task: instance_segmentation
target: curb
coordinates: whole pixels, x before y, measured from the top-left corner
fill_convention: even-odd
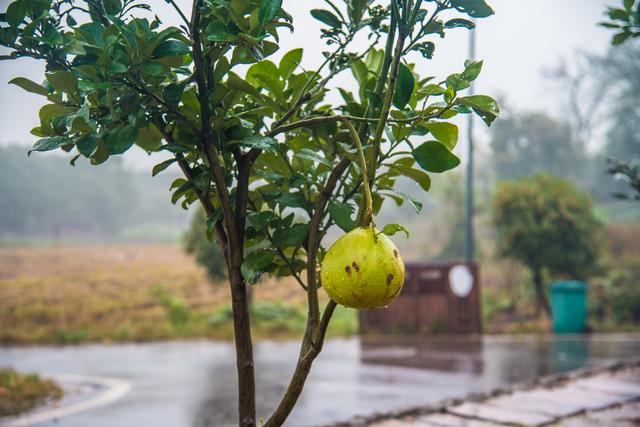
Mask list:
[[[62,406],[50,408],[37,408],[30,412],[16,417],[4,419],[0,419],[0,426],[5,427],[24,427],[43,422],[51,419],[55,419],[103,406],[113,402],[119,399],[129,392],[131,386],[129,382],[121,379],[102,377],[86,376],[67,374],[50,374],[41,376],[62,382],[66,394],[71,387],[79,385],[89,385],[106,389],[96,396],[89,399],[67,404]]]
[[[322,426],[323,427],[365,427],[375,422],[397,418],[426,415],[445,412],[445,408],[468,402],[481,402],[490,398],[506,395],[519,391],[530,390],[536,388],[551,388],[560,386],[574,380],[606,372],[616,372],[627,368],[640,367],[640,356],[591,367],[580,368],[569,372],[537,377],[527,381],[514,384],[480,393],[473,393],[461,398],[446,399],[435,405],[420,406],[402,410],[375,414],[368,416],[356,416],[350,420]]]

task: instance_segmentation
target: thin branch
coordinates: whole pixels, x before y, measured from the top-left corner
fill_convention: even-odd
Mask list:
[[[206,194],[194,187],[194,190],[200,202],[208,217],[210,217],[215,213],[215,209],[210,199]],[[219,244],[225,256],[227,256],[227,237],[220,221],[216,221],[214,225],[214,231]],[[194,178],[194,172],[182,154],[176,152],[175,156],[179,166],[185,176],[189,181],[193,182]],[[174,145],[175,141],[172,134],[166,130],[166,124],[161,117],[156,117],[153,122],[169,145]]]
[[[346,115],[333,115],[331,116],[323,116],[307,118],[294,122],[274,128],[265,135],[270,136],[275,136],[282,133],[302,127],[304,127],[341,121],[345,119],[353,122],[376,123],[380,121],[380,118],[371,118]],[[437,115],[419,115],[414,117],[405,119],[387,119],[386,121],[390,123],[402,123],[409,124],[421,120],[427,120],[437,117]]]
[[[173,8],[174,8],[188,28],[190,28],[191,24],[189,20],[175,2],[174,0],[166,0],[167,2],[171,4]]]
[[[303,103],[309,100],[307,91],[312,82],[317,78],[324,67],[338,56],[346,47],[353,38],[354,33],[350,33],[349,36],[332,55],[328,56],[325,60],[307,81],[301,90],[300,94],[289,110],[278,120],[274,123],[272,128],[276,128],[280,126],[294,114]]]
[[[372,197],[369,182],[365,157],[362,145],[358,134],[356,130],[348,120],[343,118],[341,121],[348,129],[355,144],[356,144],[358,151],[358,157],[360,164],[362,178],[365,197],[365,210],[362,225],[367,227],[371,222],[373,212],[372,203]]]
[[[337,304],[334,300],[330,300],[325,307],[321,320],[316,330],[313,341],[314,348],[317,353],[321,352],[324,342],[327,330],[332,316],[337,306]]]

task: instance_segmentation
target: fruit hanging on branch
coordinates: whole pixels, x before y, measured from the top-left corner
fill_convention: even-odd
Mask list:
[[[337,240],[329,249],[322,263],[321,278],[323,287],[331,298],[338,303],[348,307],[360,309],[371,309],[385,307],[392,303],[400,292],[404,283],[405,271],[404,263],[396,246],[387,236],[373,227],[367,226],[354,229]]]
[[[342,120],[349,130],[358,150],[358,156],[362,177],[365,200],[365,207],[362,225],[342,236],[330,247],[325,256],[321,268],[321,278],[322,286],[330,297],[339,304],[356,309],[372,309],[386,307],[395,300],[404,285],[405,267],[397,247],[383,232],[376,229],[372,220],[372,199],[363,149],[357,132],[348,120]]]

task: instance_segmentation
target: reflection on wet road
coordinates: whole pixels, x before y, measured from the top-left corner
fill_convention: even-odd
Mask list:
[[[363,415],[435,403],[447,398],[458,397],[541,375],[559,372],[640,354],[640,335],[596,335],[589,337],[462,337],[361,339],[335,340],[328,342],[314,366],[300,401],[287,425],[295,427],[315,426]],[[70,427],[91,426],[223,427],[235,425],[235,366],[233,346],[228,343],[197,341],[149,344],[97,345],[58,348],[48,347],[0,348],[0,366],[15,366],[20,370],[115,377],[131,381],[131,392],[120,400],[107,406],[38,425]],[[297,343],[262,342],[256,346],[258,413],[266,417],[275,406],[286,386],[299,351]]]

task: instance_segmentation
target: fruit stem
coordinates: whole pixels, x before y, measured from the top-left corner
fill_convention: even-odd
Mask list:
[[[348,129],[358,150],[358,160],[360,165],[365,196],[365,209],[362,226],[366,227],[370,225],[372,221],[373,212],[372,203],[372,198],[368,176],[365,156],[361,141],[357,131],[348,119],[344,118],[340,120]]]

